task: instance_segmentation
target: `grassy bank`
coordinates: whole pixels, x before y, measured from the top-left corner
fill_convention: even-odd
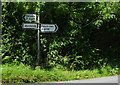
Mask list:
[[[92,78],[101,77],[108,76],[117,75],[119,70],[118,68],[113,69],[109,66],[103,68],[91,70],[87,70],[73,71],[67,71],[54,68],[55,69],[48,70],[42,69],[38,69],[34,70],[29,67],[31,66],[26,66],[22,64],[18,65],[10,65],[4,64],[6,65],[2,65],[2,82],[5,83],[33,83],[42,82],[57,81],[61,81],[74,80],[78,80]]]

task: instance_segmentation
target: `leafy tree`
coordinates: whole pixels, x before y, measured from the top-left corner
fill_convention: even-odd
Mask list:
[[[27,64],[34,65],[36,64],[37,50],[37,31],[29,30],[23,30],[21,26],[24,21],[22,20],[22,16],[26,14],[27,13],[36,13],[40,12],[40,23],[53,24],[57,24],[59,28],[58,32],[53,34],[49,33],[45,34],[44,33],[40,33],[41,41],[40,39],[41,53],[41,58],[40,65],[44,67],[51,67],[55,66],[59,68],[66,67],[66,68],[79,70],[80,69],[86,69],[96,67],[100,67],[108,65],[118,66],[120,51],[119,53],[120,45],[119,47],[120,39],[119,29],[120,21],[120,14],[119,9],[120,3],[106,2],[95,2],[87,3],[89,2],[84,3],[68,2],[28,2],[23,2],[25,3],[19,2],[21,3],[2,3],[2,22],[3,40],[2,53],[3,63],[19,63],[21,62]]]

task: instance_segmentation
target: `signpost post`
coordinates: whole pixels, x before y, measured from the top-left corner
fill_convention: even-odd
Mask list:
[[[37,33],[38,37],[38,48],[37,61],[37,65],[39,65],[40,53],[40,33],[54,33],[58,30],[58,26],[55,24],[40,24],[40,15],[38,12],[38,21],[36,24],[37,19],[37,15],[35,14],[26,14],[23,18],[25,22],[26,22],[28,23],[23,23],[22,26],[23,29],[34,29],[38,31]],[[41,25],[41,26],[40,27],[40,25]]]
[[[40,23],[39,25],[40,21],[40,17],[39,16],[41,14],[38,14],[38,50],[37,60],[38,62],[37,63],[39,66],[39,62],[40,52],[40,28],[39,30],[40,26]]]

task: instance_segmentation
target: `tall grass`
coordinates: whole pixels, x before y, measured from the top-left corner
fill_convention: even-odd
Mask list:
[[[26,66],[22,64],[18,65],[14,65],[10,64],[11,65],[5,64],[2,67],[2,82],[5,83],[34,83],[43,82],[58,81],[76,80],[86,79],[91,78],[102,77],[107,76],[118,75],[118,73],[120,73],[118,68],[114,68],[114,69],[109,66],[103,68],[91,70],[81,70],[77,71],[73,70],[71,71],[58,69],[54,68],[50,70],[40,69],[35,69],[37,70],[31,69],[31,67],[30,66]]]

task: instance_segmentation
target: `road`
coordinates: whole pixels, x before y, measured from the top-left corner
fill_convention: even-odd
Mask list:
[[[56,83],[118,83],[118,76],[112,76],[108,77],[96,78],[92,79],[80,80],[67,81],[57,82],[53,82]]]

